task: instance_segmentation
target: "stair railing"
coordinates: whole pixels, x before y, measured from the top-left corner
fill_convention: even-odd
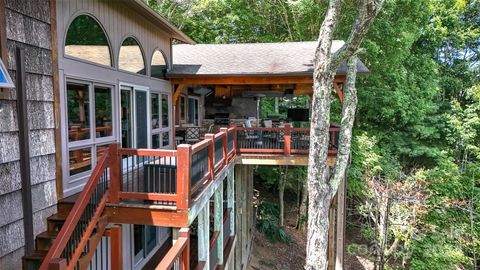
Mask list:
[[[88,253],[90,248],[89,241],[97,225],[100,220],[109,196],[109,177],[112,160],[117,160],[111,155],[117,151],[118,146],[114,144],[110,146],[110,151],[106,151],[101,157],[79,197],[76,201],[58,235],[40,267],[40,270],[55,269],[79,269],[79,261],[82,255]]]

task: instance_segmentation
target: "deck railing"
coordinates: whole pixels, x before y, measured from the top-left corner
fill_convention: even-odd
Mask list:
[[[309,148],[310,130],[306,128],[292,128],[288,125],[280,128],[248,128],[238,127],[222,128],[217,134],[206,134],[203,140],[193,145],[181,144],[174,150],[128,149],[118,149],[112,162],[119,165],[112,168],[112,180],[111,197],[113,203],[125,200],[136,200],[153,201],[167,205],[174,205],[179,209],[189,209],[190,196],[213,181],[218,173],[238,154],[247,153],[256,154],[293,155],[308,155]],[[335,154],[338,141],[339,127],[331,126],[330,131],[330,145],[329,154]]]
[[[90,238],[95,234],[102,235],[106,227],[106,219],[101,217],[109,196],[109,184],[108,179],[110,171],[109,168],[111,164],[112,156],[112,151],[104,153],[94,170],[79,197],[76,201],[65,222],[57,236],[55,241],[46,256],[40,267],[41,270],[52,269],[77,269],[81,266],[79,260],[83,254],[91,254],[90,249],[97,246],[90,246]]]
[[[230,230],[231,226],[230,222],[231,208],[227,208],[224,212],[223,221],[223,240],[224,248],[223,246],[224,250],[228,244],[228,241],[230,237],[231,232]]]
[[[178,238],[172,247],[165,256],[160,263],[156,268],[157,269],[180,270],[184,270],[189,269],[189,233],[188,228],[181,228],[178,234]]]
[[[237,145],[236,150],[239,153],[262,154],[280,154],[289,155],[293,154],[300,155],[304,155],[308,154],[310,143],[310,129],[306,128],[293,128],[288,124],[283,127],[275,128],[251,128],[237,127],[235,128],[236,144]],[[333,124],[330,129],[329,155],[336,155],[338,146],[339,134],[340,128]]]
[[[218,238],[221,237],[219,231],[215,231],[212,235],[210,239],[209,248],[209,269],[215,269],[215,268],[218,264],[218,242],[219,244]]]

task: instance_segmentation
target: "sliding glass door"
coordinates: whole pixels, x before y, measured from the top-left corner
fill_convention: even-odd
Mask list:
[[[149,148],[149,120],[148,111],[149,107],[148,100],[148,89],[140,87],[121,85],[121,92],[120,106],[121,110],[121,132],[122,136],[121,140],[123,148]]]

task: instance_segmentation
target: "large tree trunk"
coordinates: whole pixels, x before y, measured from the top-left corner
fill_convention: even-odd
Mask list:
[[[345,176],[350,155],[351,139],[357,101],[355,84],[356,76],[356,55],[362,41],[383,3],[383,0],[358,0],[358,13],[348,40],[339,50],[332,54],[331,46],[340,15],[341,0],[330,0],[326,16],[321,27],[318,42],[314,63],[312,113],[311,119],[308,176],[308,191],[309,195],[308,222],[306,270],[318,269],[322,270],[327,269],[327,254],[329,218],[328,214],[331,201],[339,186],[340,182]],[[328,175],[329,168],[327,167],[330,115],[330,101],[332,82],[338,66],[348,58],[347,77],[344,91],[345,96],[342,113],[339,147],[336,161],[332,176]]]

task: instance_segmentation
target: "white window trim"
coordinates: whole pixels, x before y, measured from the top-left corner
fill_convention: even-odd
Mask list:
[[[91,79],[81,78],[66,75],[61,77],[63,78],[63,89],[60,94],[61,104],[61,122],[63,123],[62,130],[62,157],[63,187],[64,195],[68,196],[74,194],[77,190],[81,190],[87,182],[85,180],[91,175],[97,161],[96,146],[99,146],[116,142],[118,134],[117,131],[118,122],[117,113],[116,95],[117,90],[114,84],[110,84]],[[90,138],[85,140],[69,142],[68,108],[67,99],[67,83],[74,83],[88,86],[89,96],[89,114]],[[96,138],[95,125],[95,107],[94,92],[95,86],[105,87],[111,89],[112,99],[112,136]],[[90,170],[70,176],[70,151],[83,148],[90,148],[92,157]],[[76,187],[71,187],[68,185],[80,181],[85,181],[84,183]]]

